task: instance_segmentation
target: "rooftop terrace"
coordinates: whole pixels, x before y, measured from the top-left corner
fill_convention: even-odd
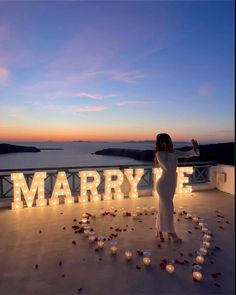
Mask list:
[[[75,294],[79,293],[86,294],[234,294],[234,196],[215,189],[206,191],[196,192],[186,195],[176,195],[174,200],[176,209],[181,205],[185,211],[191,210],[199,217],[205,218],[213,235],[210,248],[205,260],[202,271],[203,277],[200,282],[194,282],[192,278],[192,266],[195,256],[195,251],[199,249],[199,245],[202,240],[202,232],[193,221],[175,213],[176,230],[183,240],[181,246],[170,241],[162,243],[155,238],[155,215],[151,213],[144,214],[137,220],[130,216],[122,216],[121,207],[131,213],[137,206],[150,208],[157,205],[158,197],[141,197],[137,199],[126,198],[121,200],[103,201],[95,203],[82,203],[68,204],[51,207],[34,207],[17,210],[1,209],[0,216],[1,231],[0,240],[0,259],[1,263],[0,288],[0,294]],[[83,213],[95,211],[97,217],[90,220],[90,225],[95,231],[97,236],[103,235],[107,239],[111,233],[118,234],[116,238],[118,250],[117,255],[111,255],[109,241],[105,240],[104,249],[95,252],[96,243],[90,243],[84,233],[75,234],[72,225],[79,225]],[[160,263],[164,257],[178,260],[174,263],[175,273],[169,274],[160,268]],[[151,266],[142,265],[142,256],[137,255],[137,250],[141,251],[146,250],[151,250]],[[129,262],[124,259],[124,251],[130,248],[133,252],[133,259]],[[103,211],[115,212],[115,216],[100,216]],[[211,275],[217,272],[221,274],[215,278]],[[117,227],[123,231],[116,231]],[[185,260],[184,264],[179,264]]]

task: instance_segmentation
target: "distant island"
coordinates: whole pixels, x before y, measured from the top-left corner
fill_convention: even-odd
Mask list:
[[[9,144],[3,143],[4,144],[0,144],[0,154],[17,153],[32,153],[41,152],[41,150],[62,150],[64,149],[58,148],[39,148],[41,149],[31,146],[22,146]]]
[[[185,158],[179,159],[179,163],[184,162],[193,162],[214,161],[218,163],[230,165],[234,165],[234,142],[227,143],[221,143],[215,144],[199,145],[200,155],[199,157]],[[134,149],[112,148],[107,148],[109,149],[104,149],[96,152],[93,154],[98,155],[115,156],[128,157],[136,160],[148,162],[153,162],[154,152],[153,150],[140,150]],[[188,146],[184,146],[186,147],[178,148],[178,150],[188,150],[191,148]]]
[[[141,140],[139,141],[132,140],[128,141],[123,141],[120,143],[129,143],[133,144],[132,143],[136,144],[137,143],[152,144],[154,145],[155,144],[155,140]],[[174,144],[182,144],[180,145],[184,144],[188,144],[188,142],[180,141],[175,141]]]

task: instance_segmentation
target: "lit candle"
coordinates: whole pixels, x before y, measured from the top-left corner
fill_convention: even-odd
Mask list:
[[[85,214],[82,214],[82,218],[86,218],[87,220],[87,214],[83,213]]]
[[[146,265],[150,265],[151,264],[151,260],[150,255],[151,257],[151,252],[150,251],[146,251],[144,252],[143,253],[144,257],[143,258],[143,264]]]
[[[205,246],[205,248],[210,248],[210,242],[206,241],[203,241],[203,243]]]
[[[134,220],[138,219],[138,215],[135,213],[133,213],[132,216]]]
[[[202,242],[200,245],[200,251],[204,254],[202,255],[206,255],[208,251],[206,247]]]
[[[200,281],[202,278],[202,273],[198,271],[194,271],[192,274],[194,279],[198,281]]]
[[[90,226],[89,225],[85,225],[83,226],[84,230],[84,233],[87,237],[89,234],[90,230]]]
[[[97,238],[99,239],[98,240],[97,244],[98,248],[103,248],[104,244],[104,238],[105,237],[101,236]]]
[[[89,234],[88,239],[91,243],[95,241],[95,232],[94,231],[90,231]]]
[[[204,223],[204,219],[200,218],[199,221],[199,226],[202,227]]]
[[[111,254],[116,254],[117,252],[117,241],[111,241],[110,245],[111,244],[110,250],[111,252]]]
[[[132,258],[132,251],[130,250],[126,250],[124,255],[126,260],[131,260]]]
[[[211,240],[211,236],[207,234],[204,234],[203,239],[203,241],[210,241]]]
[[[82,220],[81,220],[83,225],[87,224],[87,220],[88,222],[87,218],[82,218]]]
[[[166,268],[166,271],[170,274],[172,274],[173,273],[175,269],[173,265],[171,264],[167,264],[165,270]]]
[[[194,222],[198,222],[199,218],[198,220],[198,217],[195,216],[192,218]]]
[[[204,260],[203,254],[204,256],[204,253],[200,251],[197,251],[196,262],[200,264],[203,264],[205,259]]]

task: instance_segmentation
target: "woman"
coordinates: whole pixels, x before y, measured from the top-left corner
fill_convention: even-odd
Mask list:
[[[176,242],[182,242],[175,232],[174,224],[173,219],[173,213],[174,209],[173,204],[173,198],[175,193],[177,181],[177,175],[176,171],[177,165],[177,158],[184,158],[196,156],[200,155],[197,141],[193,139],[192,140],[193,149],[189,151],[182,151],[173,149],[173,144],[170,136],[165,133],[157,134],[154,154],[154,158],[155,166],[162,168],[162,174],[157,184],[157,191],[159,195],[159,212],[156,225],[157,229],[157,237],[160,236],[161,241],[164,241],[163,232],[168,232],[168,238],[172,238]]]

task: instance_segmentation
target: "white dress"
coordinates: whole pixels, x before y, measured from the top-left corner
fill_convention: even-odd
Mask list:
[[[166,152],[162,151],[156,153],[156,157],[158,161],[160,168],[162,168],[162,174],[157,184],[157,190],[159,197],[159,208],[156,223],[156,227],[158,232],[162,232],[175,233],[173,218],[173,213],[174,209],[173,202],[173,198],[175,193],[177,180],[177,175],[176,171],[177,165],[177,158],[187,158],[200,155],[199,150],[195,152],[194,149],[187,151],[173,150],[173,153]]]

